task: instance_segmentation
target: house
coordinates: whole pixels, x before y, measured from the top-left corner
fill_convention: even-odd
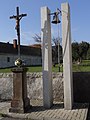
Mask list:
[[[18,58],[18,48],[17,41],[15,38],[13,41],[13,44],[0,42],[0,68],[3,68],[15,66],[15,64],[14,64],[16,59]],[[40,48],[31,46],[27,46],[21,45],[20,48],[21,58],[24,62],[26,66],[37,65],[41,65],[42,63],[41,53],[41,49]]]
[[[34,44],[29,46],[36,48],[40,48],[40,50],[42,46],[40,45],[42,44]]]

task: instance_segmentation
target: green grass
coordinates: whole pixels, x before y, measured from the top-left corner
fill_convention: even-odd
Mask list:
[[[28,72],[41,72],[42,70],[42,66],[35,66],[31,67],[28,67]]]
[[[72,66],[73,69],[73,72],[90,72],[90,60],[83,60],[79,65],[77,64],[73,64],[73,68]]]
[[[32,67],[28,67],[28,72],[42,72],[42,66],[34,66]],[[10,73],[11,72],[11,68],[6,68],[8,69],[0,69],[0,73]],[[55,67],[52,67],[52,71],[54,72],[58,72],[59,68],[57,64]],[[60,71],[62,71],[62,67],[60,67]]]
[[[59,67],[58,64],[54,67],[53,65],[52,70],[54,72],[58,72],[59,71]],[[63,69],[62,66],[60,66],[60,70],[62,73]]]
[[[9,68],[5,68],[7,69],[0,69],[0,73],[6,73],[11,72],[11,69]]]
[[[81,64],[90,64],[90,60],[83,60]]]
[[[41,72],[42,70],[42,66],[35,66],[31,67],[28,67],[28,72]],[[58,65],[54,66],[56,67],[52,67],[52,71],[54,72],[58,72],[59,68]],[[62,67],[59,67],[61,68],[60,71],[62,71]]]
[[[73,72],[90,72],[90,66],[77,65],[75,63],[73,66]]]
[[[83,60],[81,64],[80,65],[74,64],[73,63],[73,67],[71,68],[73,68],[73,72],[90,72],[90,60]],[[28,72],[42,72],[42,66],[34,66],[32,67],[28,67]],[[0,73],[6,73],[11,72],[11,68],[7,68],[9,69],[0,69]],[[58,72],[59,70],[59,68],[57,64],[55,67],[52,67],[52,72]],[[60,66],[60,70],[62,73],[63,69],[62,66]]]

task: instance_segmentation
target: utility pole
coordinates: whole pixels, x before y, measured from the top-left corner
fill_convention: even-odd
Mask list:
[[[60,46],[59,37],[58,40],[58,70],[60,73]]]
[[[18,15],[14,16],[16,15],[10,16],[10,19],[15,19],[16,21],[16,27],[15,28],[17,32],[18,44],[18,58],[20,58],[20,21],[22,18],[23,17],[27,16],[27,14],[20,14],[19,16],[19,7],[16,7],[16,14]]]

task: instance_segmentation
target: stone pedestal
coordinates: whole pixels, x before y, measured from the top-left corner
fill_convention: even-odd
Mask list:
[[[30,101],[28,97],[27,99],[27,81],[26,76],[27,68],[14,68],[12,69],[13,75],[13,98],[11,102],[11,109],[10,107],[9,112],[20,113],[25,113],[30,107]]]

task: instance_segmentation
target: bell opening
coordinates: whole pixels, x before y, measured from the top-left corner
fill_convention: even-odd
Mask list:
[[[57,24],[61,22],[60,21],[58,17],[58,15],[54,14],[52,22],[53,24]]]

